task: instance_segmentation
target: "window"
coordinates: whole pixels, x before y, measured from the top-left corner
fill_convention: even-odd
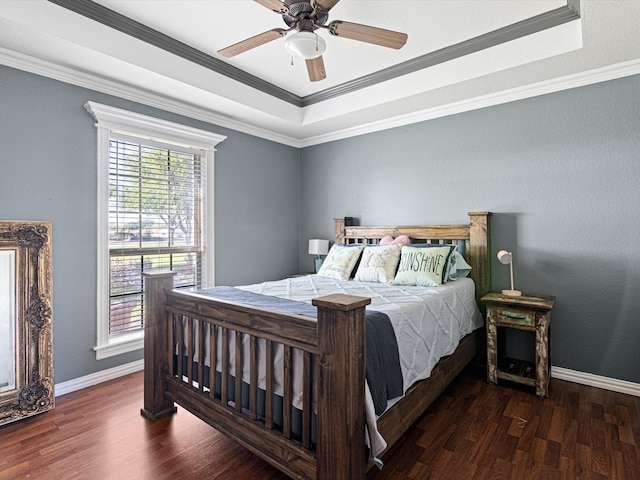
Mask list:
[[[207,222],[207,212],[212,212],[213,160],[214,146],[226,137],[94,103],[88,101],[85,106],[98,122],[98,298],[96,359],[104,358],[142,348],[144,320],[143,309],[144,272],[156,270],[176,270],[175,286],[181,288],[213,285],[213,221]]]
[[[128,138],[111,134],[109,150],[109,302],[109,336],[141,330],[143,326],[143,272],[161,269],[168,269],[177,272],[174,282],[176,287],[201,287],[203,276],[202,198],[201,194],[202,176],[201,155],[174,150],[172,145],[152,145],[147,141]]]

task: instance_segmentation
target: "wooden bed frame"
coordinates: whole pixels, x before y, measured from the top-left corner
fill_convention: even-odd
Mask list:
[[[365,446],[364,386],[365,382],[365,308],[371,299],[344,295],[331,295],[314,299],[311,303],[318,308],[317,319],[247,306],[173,289],[173,272],[145,274],[145,304],[144,407],[141,415],[152,420],[176,413],[174,401],[293,478],[326,480],[363,479],[370,465]],[[354,226],[349,218],[336,219],[336,242],[375,244],[385,235],[407,235],[414,240],[442,243],[464,243],[466,259],[472,267],[471,276],[475,282],[477,300],[490,290],[490,212],[470,212],[470,224],[456,225],[378,227]],[[476,356],[478,337],[477,331],[461,342],[455,353],[441,360],[428,379],[418,382],[396,405],[379,417],[378,428],[390,447],[401,437],[460,372]],[[302,351],[304,392],[300,432],[294,434],[291,408],[283,408],[280,426],[273,419],[273,352],[275,344],[281,344],[284,352],[283,405],[292,405],[292,361],[294,349]],[[229,352],[235,348],[235,371],[242,371],[242,355],[250,357],[249,406],[242,406],[242,375],[229,382],[219,380],[229,378]],[[257,379],[258,341],[266,343],[266,380],[264,414],[259,411]],[[215,367],[208,370],[209,385],[217,385],[219,394],[203,385],[205,338],[214,346],[219,335],[221,352],[210,349],[210,365],[217,365],[216,354],[227,360],[218,364],[221,374],[216,384]],[[312,417],[312,387],[315,383],[317,418]],[[182,362],[184,354],[189,359],[197,346],[198,363]],[[230,332],[240,332],[230,346]],[[312,441],[312,423],[316,424],[315,442]],[[178,345],[177,368],[174,359],[176,341]],[[249,339],[249,348],[244,348],[242,338]],[[314,355],[318,368],[312,368]]]

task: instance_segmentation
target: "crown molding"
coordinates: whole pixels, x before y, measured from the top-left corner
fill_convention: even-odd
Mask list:
[[[532,84],[472,98],[407,114],[338,131],[299,140],[301,147],[305,147],[343,139],[416,123],[447,116],[502,104],[574,88],[607,81],[628,76],[640,74],[640,59],[633,60]]]
[[[300,147],[300,143],[297,139],[258,127],[245,122],[241,122],[208,110],[174,100],[159,94],[152,93],[146,90],[103,78],[83,71],[62,66],[0,47],[0,64],[69,84],[93,90],[177,114],[269,140],[282,144],[294,147]]]
[[[299,107],[303,105],[300,97],[260,78],[250,74],[232,65],[192,47],[171,37],[90,0],[47,0],[50,2],[152,45],[220,74],[228,77],[284,101]]]
[[[307,106],[344,95],[365,88],[408,74],[422,70],[502,44],[564,24],[568,22],[580,19],[579,11],[569,6],[564,6],[467,40],[423,55],[371,74],[301,98],[302,106]]]
[[[405,75],[422,70],[502,44],[576,20],[580,19],[580,0],[568,0],[566,5],[448,47],[443,48],[373,73],[303,97],[294,94],[261,79],[215,57],[205,53],[134,20],[90,0],[47,0],[52,3],[159,48],[274,97],[299,107],[305,107],[357,91]]]
[[[640,74],[640,59],[633,60],[507,90],[423,110],[317,136],[296,138],[284,135],[235,120],[211,111],[179,102],[160,95],[83,72],[40,60],[5,49],[0,48],[0,64],[77,86],[108,94],[230,129],[289,146],[300,148],[329,142],[474,110],[555,92],[633,75]]]

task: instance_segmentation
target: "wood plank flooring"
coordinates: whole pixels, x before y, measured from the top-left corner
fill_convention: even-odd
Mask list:
[[[385,456],[385,468],[369,472],[368,480],[402,479],[546,479],[640,479],[640,398],[552,379],[549,398],[539,399],[527,389],[512,385],[487,385],[482,371],[470,367],[458,378],[400,443]],[[91,479],[95,480],[230,479],[257,479],[282,480],[286,477],[181,408],[172,418],[149,422],[138,414],[142,403],[142,373],[137,373],[59,397],[53,411],[0,427],[0,479]]]

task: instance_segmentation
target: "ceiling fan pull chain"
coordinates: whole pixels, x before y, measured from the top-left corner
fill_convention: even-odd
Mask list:
[[[295,57],[291,56],[291,64],[293,67],[294,63],[294,58]]]

